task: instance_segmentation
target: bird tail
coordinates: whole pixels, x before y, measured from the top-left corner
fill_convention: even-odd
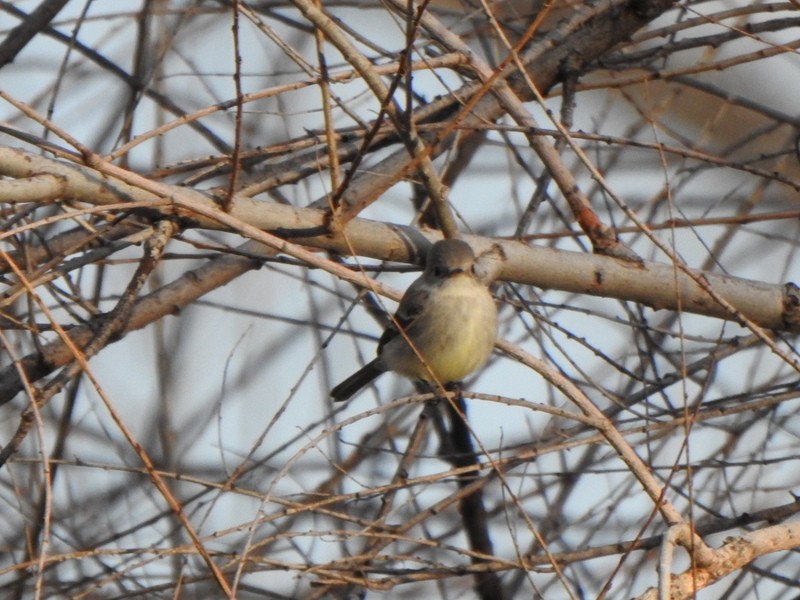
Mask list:
[[[386,370],[379,365],[377,358],[365,365],[353,374],[337,385],[331,390],[330,395],[334,402],[338,402],[347,400],[356,393],[371,382]]]

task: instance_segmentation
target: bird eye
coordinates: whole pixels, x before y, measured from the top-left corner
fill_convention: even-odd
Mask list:
[[[438,277],[444,277],[447,273],[447,269],[441,266],[438,266],[434,267],[434,275]]]

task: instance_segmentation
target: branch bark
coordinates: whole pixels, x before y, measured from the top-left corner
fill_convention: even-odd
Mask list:
[[[689,270],[689,275],[672,264],[644,261],[640,264],[592,254],[530,246],[520,242],[476,236],[464,236],[479,253],[496,246],[503,257],[496,269],[497,279],[538,287],[639,302],[655,309],[673,310],[731,320],[731,313],[711,296],[697,280],[705,280],[711,289],[750,321],[768,330],[800,331],[800,295],[793,283],[772,284],[725,275]],[[0,174],[19,179],[33,177],[41,184],[41,174],[55,175],[51,180],[61,194],[80,201],[98,205],[128,201],[151,202],[156,217],[171,216],[181,219],[186,226],[231,231],[237,230],[207,215],[217,212],[220,218],[227,217],[296,243],[345,255],[350,254],[399,262],[418,263],[427,242],[439,238],[438,234],[406,226],[354,218],[340,233],[328,233],[325,212],[235,196],[227,213],[220,211],[216,200],[201,193],[181,187],[158,184],[161,195],[140,188],[90,168],[34,155],[18,149],[0,146]],[[42,190],[43,198],[51,197],[47,190]],[[6,183],[0,180],[0,196]],[[14,229],[1,235],[13,235]]]

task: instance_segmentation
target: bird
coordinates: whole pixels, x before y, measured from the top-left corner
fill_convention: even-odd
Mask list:
[[[468,243],[458,239],[445,239],[436,242],[429,248],[423,273],[408,287],[391,322],[380,338],[376,357],[332,389],[330,395],[334,402],[346,401],[384,372],[392,371],[413,380],[423,381],[435,387],[458,382],[484,365],[491,354],[496,337],[497,323],[497,310],[493,297],[475,273],[476,256]]]

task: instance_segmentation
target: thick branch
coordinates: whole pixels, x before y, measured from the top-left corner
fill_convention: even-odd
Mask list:
[[[695,565],[672,579],[669,591],[669,600],[681,600],[693,597],[696,592],[718,581],[722,578],[741,569],[761,556],[779,551],[795,549],[800,545],[800,521],[768,527],[736,538],[728,538],[721,548],[712,551],[712,560],[705,564]],[[659,600],[657,589],[651,588],[641,596],[638,600]]]
[[[639,264],[584,253],[528,246],[522,243],[467,235],[467,239],[479,252],[497,244],[505,257],[496,270],[499,279],[550,289],[615,298],[641,303],[657,309],[675,310],[730,320],[731,313],[699,285],[697,279],[704,279],[715,293],[753,323],[771,330],[797,330],[798,297],[794,285],[773,284],[697,271],[692,276],[670,264],[645,261]],[[357,255],[394,261],[418,263],[426,238],[433,239],[436,235],[405,226],[355,219],[336,235],[327,233],[325,212],[313,209],[304,209],[236,196],[225,216],[297,243],[348,255],[351,247]],[[0,146],[0,174],[19,179],[49,173],[62,176],[52,180],[72,198],[94,204],[109,204],[124,201],[152,201],[154,212],[182,217],[192,227],[232,230],[217,220],[197,214],[216,210],[217,202],[201,193],[175,186],[158,185],[173,197],[181,197],[181,203],[165,203],[164,198],[86,167],[36,156],[17,149]]]

